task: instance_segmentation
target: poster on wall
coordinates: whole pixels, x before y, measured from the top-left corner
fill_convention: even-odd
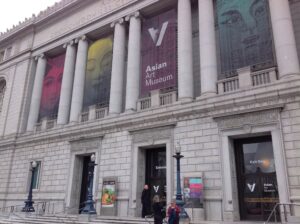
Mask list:
[[[274,61],[272,33],[269,15],[269,8],[267,0],[217,0],[217,21],[219,32],[220,51],[221,73],[228,77],[236,74],[236,70],[243,67],[250,66],[261,68],[265,68],[273,66],[275,62]]]
[[[152,90],[174,87],[177,85],[176,59],[177,54],[176,45],[176,29],[177,25],[176,16],[176,10],[170,10],[159,15],[145,20],[143,24],[142,31],[142,43],[141,58],[142,62],[141,71],[141,81],[140,85],[141,87],[140,92],[141,96],[145,96]]]
[[[63,73],[64,68],[65,54],[60,55],[52,58],[48,58],[47,61],[46,72],[43,80],[43,84],[41,100],[39,114],[39,120],[46,117],[52,119],[50,118],[55,118],[58,112],[59,101],[60,97],[61,86]]]
[[[102,208],[112,208],[115,206],[116,198],[116,181],[114,180],[104,180],[103,183],[102,189],[101,204]]]
[[[110,36],[105,38],[99,39],[89,46],[88,53],[86,72],[85,84],[83,104],[83,108],[87,108],[92,105],[108,105],[109,101],[110,91],[110,85],[112,65],[112,54],[113,38]]]
[[[184,187],[183,191],[185,203],[185,207],[188,208],[203,208],[203,179],[200,177],[185,177],[184,180]]]

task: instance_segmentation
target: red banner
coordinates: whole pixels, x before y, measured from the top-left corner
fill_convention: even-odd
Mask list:
[[[43,82],[43,87],[40,107],[39,116],[39,120],[45,117],[51,118],[55,118],[58,112],[59,101],[60,97],[61,86],[63,73],[65,57],[65,53],[60,55],[52,58],[48,58],[47,61],[46,73]]]
[[[174,87],[177,85],[176,62],[176,57],[177,53],[176,48],[176,29],[177,25],[176,16],[176,10],[171,10],[146,20],[143,24],[142,31],[142,49],[141,53],[142,55],[141,78],[141,88],[140,90],[141,96],[147,95],[151,90],[162,89],[170,87]]]

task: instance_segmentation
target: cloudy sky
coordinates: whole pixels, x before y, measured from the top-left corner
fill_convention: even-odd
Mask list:
[[[0,32],[4,32],[7,28],[11,28],[14,25],[18,25],[19,21],[23,21],[26,17],[28,18],[32,16],[33,13],[37,15],[40,11],[45,9],[49,6],[52,6],[54,3],[60,1],[58,0],[3,0],[3,2],[1,2],[0,13]]]

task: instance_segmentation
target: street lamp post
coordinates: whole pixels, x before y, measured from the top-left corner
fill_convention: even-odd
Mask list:
[[[35,169],[37,166],[37,165],[36,161],[33,161],[31,165],[31,173],[32,171],[31,180],[30,187],[27,200],[25,201],[25,205],[22,209],[22,212],[35,212],[35,210],[33,206],[34,202],[33,200],[32,202],[32,192],[33,188],[34,174]]]
[[[178,142],[175,148],[176,154],[172,156],[176,159],[177,165],[177,183],[176,200],[176,204],[179,206],[180,210],[179,219],[180,217],[180,223],[189,223],[189,217],[184,208],[184,204],[185,204],[183,200],[182,195],[180,179],[180,159],[184,157],[185,156],[181,155],[181,148],[179,143]]]
[[[91,156],[91,160],[88,165],[88,193],[87,200],[85,204],[85,206],[82,211],[81,214],[96,214],[96,210],[94,206],[93,195],[93,185],[94,171],[94,167],[98,164],[95,164],[95,154],[92,154]]]

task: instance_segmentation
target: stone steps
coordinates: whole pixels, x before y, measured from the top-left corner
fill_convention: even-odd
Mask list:
[[[92,216],[74,215],[64,215],[64,214],[53,216],[49,215],[45,216],[25,215],[24,216],[16,214],[17,215],[11,215],[9,218],[5,217],[0,218],[0,224],[153,224],[153,219],[146,220],[141,218],[127,217]],[[191,222],[191,224],[263,224],[263,222],[252,222],[246,221],[242,222],[242,221],[238,222],[204,221],[199,222],[201,223],[197,222],[198,223]],[[300,217],[292,217],[288,223],[291,224],[299,223]]]

